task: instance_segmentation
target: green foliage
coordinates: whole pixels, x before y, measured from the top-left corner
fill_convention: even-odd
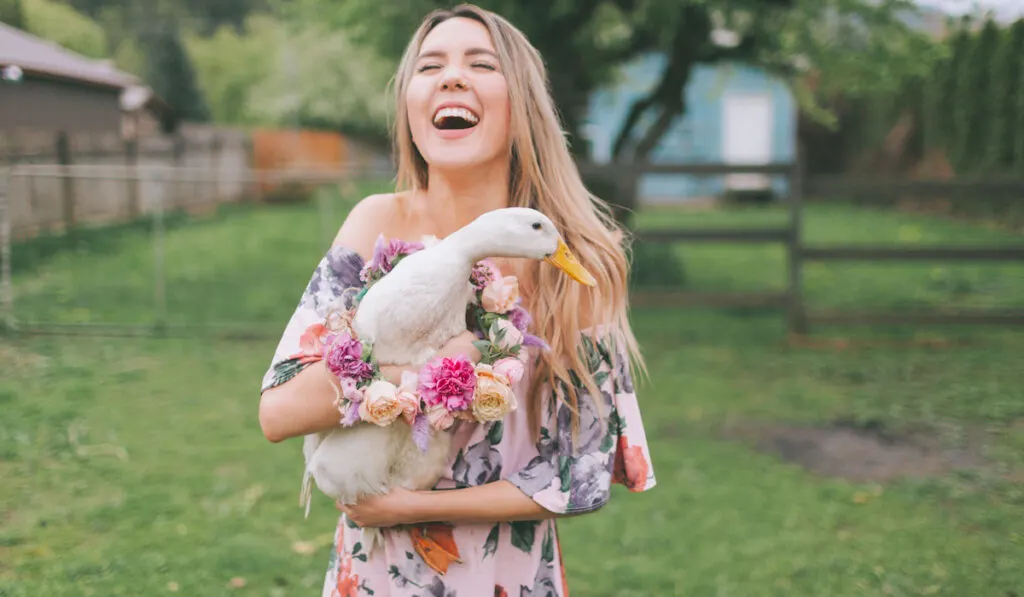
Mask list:
[[[146,79],[156,93],[169,103],[184,120],[201,122],[209,119],[209,110],[197,85],[195,72],[190,58],[183,47],[177,23],[169,19],[150,37],[144,40],[146,52]]]
[[[965,59],[959,64],[955,114],[956,145],[953,154],[958,170],[988,170],[986,144],[991,143],[992,123],[991,103],[993,64],[1000,39],[1000,29],[994,21],[988,19],[979,33],[973,39]]]
[[[234,124],[278,124],[322,127],[361,132],[382,137],[386,135],[388,98],[386,92],[391,66],[385,64],[372,52],[351,42],[347,33],[315,22],[288,24],[266,13],[249,16],[241,31],[222,26],[209,38],[194,34],[187,37],[186,44],[194,60],[200,84],[205,93],[215,121]]]
[[[1014,131],[1014,137],[1013,144],[1014,148],[1013,155],[1013,166],[1015,170],[1020,171],[1024,170],[1024,60],[1019,53],[1016,58],[1018,60],[1017,79],[1017,86],[1015,92],[1015,108],[1013,112],[1015,115],[1015,122],[1012,126]],[[1024,28],[1024,19],[1022,19],[1015,24],[1019,35]]]
[[[24,13],[21,0],[0,0],[0,22],[19,29],[25,29],[25,24]]]
[[[1022,83],[1020,76],[1021,70],[1024,65],[1024,18],[1015,23],[1000,36],[998,48],[990,65],[992,86],[988,111],[991,116],[987,159],[989,163],[998,167],[1012,167],[1015,136],[1018,118],[1024,118],[1024,114],[1018,115],[1016,111],[1016,96]]]
[[[102,27],[94,21],[65,4],[50,0],[22,0],[25,26],[27,31],[41,38],[46,39],[90,58],[105,58],[108,54],[107,38]]]

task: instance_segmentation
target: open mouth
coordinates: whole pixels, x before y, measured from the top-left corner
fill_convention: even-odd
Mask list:
[[[471,128],[475,126],[479,123],[479,117],[474,113],[466,108],[456,107],[446,107],[440,109],[435,113],[433,121],[435,128],[442,130],[462,130]]]

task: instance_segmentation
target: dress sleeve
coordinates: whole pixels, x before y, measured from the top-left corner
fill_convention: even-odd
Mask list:
[[[550,391],[546,392],[542,407],[545,417],[537,444],[538,456],[508,479],[541,506],[557,514],[583,513],[598,509],[608,502],[611,483],[618,483],[635,492],[645,491],[655,486],[656,482],[645,433],[626,356],[607,335],[594,338],[584,335],[583,344],[587,365],[600,389],[600,396],[594,396],[574,377],[580,417],[578,433],[573,437],[571,408]],[[556,390],[561,397],[567,394],[569,388],[562,386]]]
[[[268,369],[263,378],[261,392],[285,383],[308,366],[322,359],[323,353],[323,337],[327,331],[324,325],[328,316],[334,311],[350,307],[352,299],[364,284],[360,276],[364,261],[359,254],[342,246],[334,246],[326,253],[317,266],[296,307],[283,333]]]

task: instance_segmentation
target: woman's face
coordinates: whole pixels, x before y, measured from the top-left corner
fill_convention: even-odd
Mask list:
[[[500,68],[496,52],[488,31],[480,22],[466,18],[452,18],[436,26],[423,41],[406,94],[406,107],[413,142],[427,163],[435,169],[463,169],[488,164],[498,160],[508,160],[510,115],[507,82]]]

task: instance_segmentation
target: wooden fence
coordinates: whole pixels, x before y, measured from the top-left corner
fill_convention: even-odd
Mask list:
[[[581,165],[584,174],[614,176],[623,190],[636,196],[639,178],[645,174],[708,175],[745,174],[783,175],[788,179],[789,194],[784,199],[788,214],[786,224],[774,227],[641,229],[636,231],[637,243],[666,243],[782,244],[786,250],[787,284],[782,292],[704,292],[670,289],[639,289],[633,293],[633,302],[640,305],[677,307],[698,306],[741,308],[777,308],[785,311],[789,332],[805,335],[813,324],[918,324],[923,325],[978,324],[1024,325],[1024,309],[918,311],[913,313],[876,311],[854,312],[809,310],[804,301],[802,287],[804,265],[810,262],[1016,262],[1024,265],[1024,238],[1020,246],[909,247],[896,245],[818,246],[806,243],[802,234],[805,195],[815,197],[815,201],[852,200],[867,203],[893,205],[906,196],[921,201],[977,200],[981,196],[1019,207],[1018,213],[1024,212],[1024,179],[951,180],[947,181],[867,180],[836,177],[804,177],[800,162],[752,166],[729,164],[638,164],[618,166]]]

